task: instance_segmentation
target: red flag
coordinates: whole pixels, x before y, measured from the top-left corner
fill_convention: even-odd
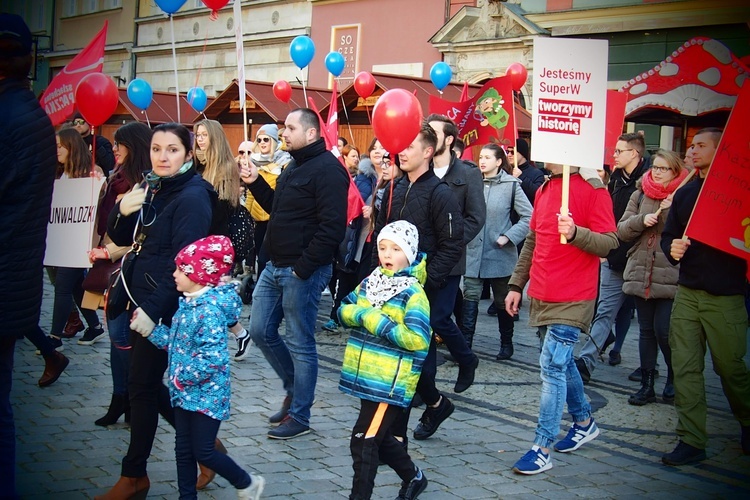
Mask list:
[[[468,101],[470,99],[469,95],[469,91],[468,82],[464,82],[464,83],[459,101],[460,102]]]
[[[616,147],[617,139],[622,133],[625,113],[628,97],[627,93],[614,90],[607,90],[606,103],[605,136],[604,158],[603,163],[607,165],[612,165],[614,160],[613,154]]]
[[[103,68],[104,53],[108,23],[105,19],[103,28],[81,52],[61,70],[59,74],[55,76],[42,96],[41,104],[49,116],[54,126],[61,124],[68,117],[72,114],[75,108],[75,89],[82,78],[91,73],[101,72]]]
[[[459,136],[464,142],[467,148],[476,143],[483,144],[491,142],[508,145],[515,145],[514,97],[509,77],[497,77],[487,82],[472,99],[461,102],[452,102],[431,95],[429,112],[443,114],[452,119],[457,125],[459,129]]]
[[[750,116],[750,85],[745,85],[741,89],[717,148],[717,150],[685,231],[686,235],[722,251],[750,261],[750,210],[747,206],[748,197],[747,188],[750,184],[750,170],[749,166],[750,150],[747,132],[747,116]]]
[[[336,79],[334,79],[332,90],[332,99],[329,108],[328,120],[324,122],[311,97],[308,100],[310,107],[317,115],[321,126],[321,134],[325,140],[327,149],[331,150],[337,146],[338,140],[337,87]],[[347,224],[362,214],[362,210],[364,203],[357,187],[351,177],[348,190],[347,217]],[[343,168],[349,173],[345,166],[344,159],[338,153],[338,148],[334,153],[337,157]]]

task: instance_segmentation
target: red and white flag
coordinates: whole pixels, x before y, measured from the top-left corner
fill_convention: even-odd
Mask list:
[[[91,73],[101,72],[103,68],[104,53],[108,23],[105,19],[103,28],[82,51],[55,76],[42,96],[41,103],[51,120],[54,127],[62,123],[73,113],[75,107],[75,89],[82,78]]]

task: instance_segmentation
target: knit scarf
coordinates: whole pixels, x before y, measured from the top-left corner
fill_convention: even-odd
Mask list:
[[[664,200],[677,189],[677,188],[682,181],[688,174],[687,170],[683,169],[679,175],[673,179],[665,186],[661,183],[657,183],[652,177],[652,171],[648,170],[642,177],[642,188],[645,195],[654,200]]]
[[[385,270],[385,274],[382,268],[378,267],[370,275],[367,280],[366,289],[366,296],[368,300],[374,307],[379,308],[390,299],[419,281],[413,276],[393,276],[391,271]]]

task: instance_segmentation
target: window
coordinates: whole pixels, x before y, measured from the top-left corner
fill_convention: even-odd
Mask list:
[[[98,10],[98,0],[83,0],[83,14],[87,14],[95,12]]]
[[[35,32],[46,31],[45,18],[46,2],[35,2],[32,8],[32,12],[29,24],[30,31]]]
[[[105,8],[108,9],[112,9],[121,8],[122,6],[122,0],[105,0]]]
[[[63,0],[63,11],[62,13],[63,17],[69,17],[74,16],[78,14],[77,1],[75,0]]]

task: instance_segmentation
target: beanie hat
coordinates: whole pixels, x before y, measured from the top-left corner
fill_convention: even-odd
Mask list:
[[[404,220],[399,220],[388,224],[381,230],[377,238],[378,244],[382,240],[386,239],[392,241],[400,247],[406,256],[409,264],[411,265],[416,257],[418,250],[419,236],[417,228],[412,224]]]
[[[278,142],[279,139],[278,134],[278,126],[275,124],[266,124],[261,127],[256,135],[256,138],[263,135],[268,136],[274,140],[274,141]]]
[[[15,14],[3,13],[0,16],[0,48],[3,48],[0,52],[5,57],[9,57],[24,56],[30,54],[32,49],[32,36],[30,31],[23,18]]]
[[[516,144],[516,151],[522,155],[522,156],[528,160],[530,160],[530,150],[528,142],[522,138],[518,138]]]
[[[217,286],[221,277],[229,272],[233,264],[235,253],[229,237],[223,236],[212,235],[200,239],[182,249],[175,258],[175,263],[178,269],[184,273],[192,281],[199,284]]]

